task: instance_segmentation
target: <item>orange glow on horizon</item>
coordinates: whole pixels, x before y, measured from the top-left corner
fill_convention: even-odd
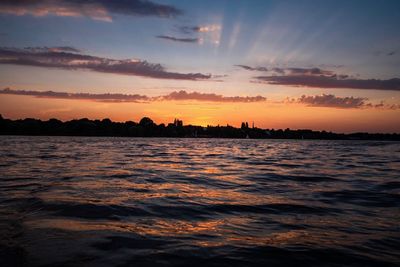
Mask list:
[[[354,132],[358,131],[375,132],[400,132],[400,126],[399,122],[400,110],[358,109],[348,109],[309,107],[299,104],[275,103],[268,102],[252,103],[225,103],[190,101],[158,101],[147,103],[108,103],[83,100],[71,100],[40,98],[28,96],[2,95],[0,99],[1,113],[3,117],[12,119],[37,118],[44,120],[55,118],[62,120],[67,120],[84,118],[95,119],[109,118],[114,121],[137,121],[146,116],[151,118],[157,123],[170,123],[176,118],[182,119],[185,125],[191,124],[202,126],[215,125],[240,127],[241,122],[246,121],[251,125],[253,121],[256,127],[263,128],[286,129],[284,128],[323,130],[338,132]]]

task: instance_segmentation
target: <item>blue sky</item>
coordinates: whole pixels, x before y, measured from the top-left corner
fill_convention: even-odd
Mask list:
[[[331,65],[344,65],[350,72],[372,78],[389,78],[398,75],[400,52],[400,16],[398,16],[400,5],[399,1],[338,1],[254,1],[158,1],[181,9],[183,14],[174,18],[159,18],[151,16],[132,16],[111,14],[113,22],[107,22],[86,17],[65,17],[52,15],[43,17],[3,15],[0,16],[2,46],[13,47],[38,46],[57,46],[64,45],[76,47],[88,53],[115,58],[126,58],[137,57],[153,62],[162,63],[173,68],[191,68],[205,71],[212,70],[228,71],[235,64],[264,65],[273,60],[275,64],[290,64],[298,67],[317,66],[322,64]],[[212,25],[216,24],[221,26],[220,45],[207,44],[180,43],[157,39],[157,35],[188,37],[176,28],[183,26]],[[393,51],[398,52],[391,56],[386,56]]]
[[[17,90],[50,90],[64,92],[72,92],[142,94],[153,96],[163,95],[179,90],[234,96],[251,96],[260,95],[276,100],[305,95],[333,94],[338,97],[350,97],[367,98],[375,104],[385,101],[391,104],[399,104],[400,78],[400,1],[305,1],[270,1],[264,0],[236,1],[120,0],[99,0],[83,1],[71,0],[15,1],[7,0],[0,3],[0,86],[13,88]],[[81,55],[93,57],[85,65],[78,59]],[[52,48],[69,47],[77,50],[60,51]],[[67,63],[61,53],[69,53],[71,58]]]

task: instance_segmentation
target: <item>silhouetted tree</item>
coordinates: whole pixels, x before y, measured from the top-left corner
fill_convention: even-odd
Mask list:
[[[154,123],[151,119],[147,117],[143,117],[140,121],[140,123],[139,121],[140,126],[146,127],[155,125],[154,124]]]

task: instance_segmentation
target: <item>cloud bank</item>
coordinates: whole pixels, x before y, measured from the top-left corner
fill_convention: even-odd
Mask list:
[[[25,47],[24,49],[28,51],[35,52],[64,52],[79,53],[82,51],[74,47],[68,46],[47,47],[46,46],[44,47]]]
[[[257,102],[261,102],[266,101],[266,98],[261,96],[257,96],[253,97],[248,96],[244,97],[240,96],[235,96],[231,97],[219,95],[212,93],[203,93],[195,92],[189,93],[183,90],[182,90],[178,92],[175,91],[163,97],[164,100],[195,100],[200,101],[223,102],[241,102],[246,103]]]
[[[81,54],[76,53],[66,52],[65,48],[61,51],[54,51],[54,48],[46,49],[32,49],[0,48],[0,64],[10,64],[30,66],[76,70],[80,69],[98,72],[148,77],[162,79],[191,80],[206,80],[212,78],[212,74],[192,73],[186,73],[168,72],[162,65],[150,63],[142,60],[134,60],[130,59],[122,60],[105,58]]]
[[[267,103],[267,98],[259,95],[255,96],[225,96],[212,93],[188,92],[183,90],[179,91],[174,91],[168,94],[154,97],[144,95],[134,94],[104,93],[106,94],[84,93],[74,93],[47,91],[15,90],[8,88],[0,89],[0,94],[31,96],[39,98],[65,99],[74,100],[86,100],[99,102],[116,103],[147,103],[159,101],[195,101],[204,102],[227,103]],[[371,108],[396,110],[400,108],[400,104],[386,104],[384,101],[377,104],[370,103],[367,98],[355,97],[341,97],[330,94],[321,94],[323,95],[309,96],[304,95],[298,98],[287,98],[279,103],[290,104],[300,104],[311,107],[322,107],[348,109],[364,109]]]
[[[118,14],[132,16],[145,16],[168,17],[174,17],[182,14],[183,12],[175,7],[170,5],[160,4],[145,0],[2,0],[0,3],[0,13],[15,15],[25,15],[27,14],[39,17],[44,16],[51,15],[67,17],[89,17],[93,19],[105,21],[112,21],[112,17],[111,14]]]
[[[139,103],[159,101],[181,101],[190,100],[208,102],[221,102],[226,103],[230,102],[235,103],[244,103],[261,102],[266,101],[266,98],[261,96],[232,96],[234,97],[218,95],[211,93],[190,92],[182,91],[175,91],[169,94],[161,96],[152,97],[136,94],[115,94],[111,93],[103,94],[81,93],[72,93],[48,91],[15,90],[7,88],[0,90],[0,94],[19,95],[32,96],[40,98],[70,99],[81,100],[90,100],[100,102],[112,102],[116,103],[125,102],[134,102]]]
[[[326,88],[337,88],[360,89],[390,90],[396,91],[400,91],[400,78],[395,78],[386,80],[374,79],[350,79],[342,78],[342,79],[337,76],[333,76],[329,77],[325,76],[294,75],[282,75],[280,76],[259,76],[255,77],[258,81],[267,83],[268,84],[278,85],[301,86],[309,87]]]
[[[372,108],[396,110],[400,108],[400,104],[387,104],[382,101],[378,104],[374,104],[370,102],[368,102],[368,98],[349,96],[351,97],[342,97],[336,96],[332,94],[324,94],[320,95],[310,96],[303,95],[298,98],[287,98],[284,102],[289,104],[296,103],[305,105],[311,107],[325,107],[329,108],[352,109],[361,109]]]
[[[323,107],[347,108],[358,108],[365,107],[367,98],[353,97],[338,97],[334,95],[330,94],[321,94],[323,95],[310,96],[302,95],[296,102],[304,104],[308,106]]]
[[[269,69],[265,67],[253,67],[245,65],[234,65],[246,70],[253,71],[266,72],[271,75],[266,75],[253,77],[257,83],[258,82],[276,85],[302,86],[306,87],[327,88],[337,88],[360,89],[391,90],[396,91],[400,91],[400,78],[395,78],[383,80],[379,79],[358,79],[346,74],[339,74],[329,70],[325,70],[318,68],[273,68]]]

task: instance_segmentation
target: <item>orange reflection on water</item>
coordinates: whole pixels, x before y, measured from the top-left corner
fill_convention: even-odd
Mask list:
[[[257,205],[287,203],[297,204],[292,200],[290,200],[283,196],[277,195],[262,195],[239,191],[228,188],[217,188],[200,186],[196,184],[192,184],[187,181],[171,183],[155,183],[151,184],[147,183],[138,183],[122,179],[115,179],[109,180],[104,179],[100,180],[83,180],[67,182],[61,186],[50,191],[42,192],[37,194],[39,198],[46,202],[67,202],[83,204],[112,205],[118,205],[135,206],[141,203],[151,203],[158,200],[162,201],[171,198],[184,200],[184,203],[190,204],[213,205]],[[75,191],[75,195],[70,193]]]
[[[142,236],[163,237],[167,237],[174,236],[178,238],[183,236],[198,237],[197,239],[193,238],[193,245],[206,247],[221,246],[229,244],[240,245],[285,245],[289,243],[293,243],[300,242],[300,239],[310,238],[306,231],[298,230],[290,230],[285,232],[279,231],[267,233],[260,233],[256,235],[250,235],[245,232],[239,236],[236,229],[232,225],[241,225],[243,228],[251,222],[251,218],[241,217],[228,217],[223,219],[204,221],[165,220],[166,219],[150,220],[139,220],[135,222],[121,222],[87,221],[68,219],[44,219],[31,221],[27,221],[25,225],[34,229],[57,229],[69,231],[74,231],[87,232],[92,231],[108,233],[134,233]],[[215,238],[202,238],[202,235],[212,236]]]

